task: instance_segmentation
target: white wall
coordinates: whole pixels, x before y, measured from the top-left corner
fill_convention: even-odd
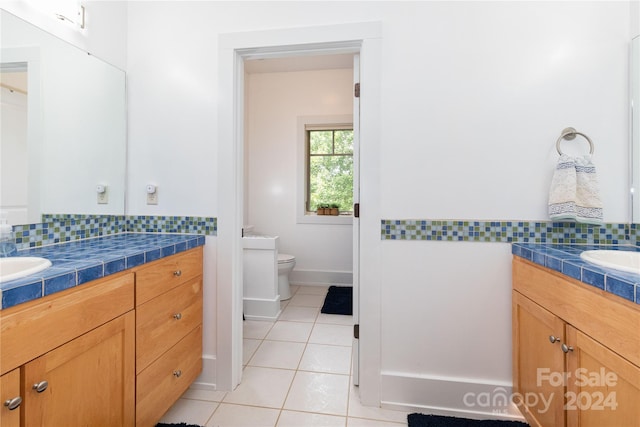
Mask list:
[[[630,37],[630,4],[626,2],[391,2],[134,2],[129,5],[128,49],[130,174],[130,214],[191,214],[217,216],[217,193],[228,177],[217,176],[217,40],[220,33],[379,20],[383,26],[381,77],[382,101],[379,106],[381,121],[381,154],[375,178],[381,183],[378,197],[382,218],[545,220],[548,187],[556,159],[555,142],[564,127],[572,126],[593,138],[608,223],[628,221],[628,44]],[[379,303],[360,307],[364,318],[379,319],[381,327],[380,374],[383,390],[374,390],[385,404],[434,405],[455,412],[465,411],[460,394],[471,388],[491,391],[495,385],[510,385],[510,245],[497,243],[377,242],[374,248],[380,283],[362,283],[362,293],[379,291]],[[160,206],[146,207],[137,192],[151,179],[159,181]],[[453,391],[448,400],[437,403],[428,392],[435,386]],[[361,334],[378,327],[375,321],[361,326]],[[380,229],[364,228],[366,236],[379,236]],[[205,311],[216,306],[209,300]],[[363,176],[363,186],[373,176]]]
[[[246,131],[247,149],[245,153],[247,169],[245,173],[247,188],[246,200],[247,218],[245,222],[255,226],[255,231],[265,234],[279,236],[279,252],[293,254],[296,258],[296,266],[291,277],[293,283],[308,281],[322,283],[322,279],[331,276],[331,272],[352,272],[352,225],[312,224],[298,224],[296,214],[297,204],[305,201],[299,199],[299,169],[305,167],[299,163],[299,151],[304,149],[299,139],[298,116],[351,115],[353,111],[352,99],[353,69],[324,70],[248,74],[245,81],[246,91]]]
[[[80,30],[52,16],[32,7],[28,2],[21,0],[2,0],[1,8],[83,50],[123,70],[126,69],[127,17],[127,1],[91,0],[81,2],[85,7],[85,29]]]

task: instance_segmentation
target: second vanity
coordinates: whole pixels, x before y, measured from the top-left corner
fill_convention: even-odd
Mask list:
[[[512,307],[513,337],[513,370],[514,400],[531,426],[554,427],[634,427],[640,425],[640,307],[636,293],[640,276],[622,273],[588,264],[579,258],[582,248],[514,244],[513,249],[513,302]]]
[[[25,286],[33,278],[3,285],[3,293],[13,291],[11,298],[2,298],[5,304],[17,303],[0,311],[0,424],[4,427],[27,425],[92,425],[153,426],[198,376],[202,368],[202,259],[204,238],[195,236],[137,234],[96,239],[41,249],[53,258],[53,272],[42,271],[41,292],[35,294]],[[68,274],[75,275],[76,285],[47,295],[46,285]],[[80,263],[101,277],[81,282],[81,270],[71,254],[76,248],[84,260]],[[88,265],[101,257],[100,269]],[[47,280],[46,274],[57,274]]]

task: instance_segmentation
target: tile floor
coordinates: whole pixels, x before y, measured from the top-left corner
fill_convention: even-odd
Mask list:
[[[243,377],[241,384],[232,392],[220,392],[189,389],[163,417],[161,422],[170,423],[184,422],[209,427],[248,426],[252,427],[269,426],[305,427],[309,426],[374,427],[391,427],[406,426],[407,412],[361,406],[357,391],[351,380],[351,357],[352,317],[319,313],[328,287],[310,286],[292,286],[292,299],[282,302],[283,310],[277,322],[244,321]]]

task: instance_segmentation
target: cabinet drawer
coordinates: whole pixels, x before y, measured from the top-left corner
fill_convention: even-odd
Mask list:
[[[134,275],[130,273],[97,280],[81,286],[7,309],[0,312],[1,334],[0,338],[2,343],[0,351],[1,374],[9,371],[109,321],[134,308]]]
[[[198,325],[202,323],[203,312],[202,301],[202,277],[197,277],[137,307],[136,332],[136,371],[140,372],[163,353],[175,344]]]
[[[202,325],[199,325],[185,337],[137,376],[136,401],[136,423],[137,427],[153,426],[198,376],[202,368]]]
[[[157,296],[189,280],[202,274],[202,246],[183,253],[162,259],[149,264],[136,272],[136,305],[140,305]]]

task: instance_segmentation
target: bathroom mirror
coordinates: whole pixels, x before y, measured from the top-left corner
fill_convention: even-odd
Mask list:
[[[125,72],[5,11],[0,9],[0,66],[2,115],[0,157],[0,209],[7,212],[9,223],[18,224],[42,222],[41,214],[100,214],[125,215],[126,155],[126,107]],[[97,192],[100,185],[106,190],[101,193]]]
[[[640,36],[633,38],[631,45],[631,73],[630,84],[631,116],[631,162],[630,167],[631,173],[632,223],[640,223]]]

